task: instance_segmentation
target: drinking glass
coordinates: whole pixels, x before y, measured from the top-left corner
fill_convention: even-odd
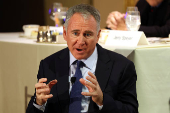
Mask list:
[[[126,20],[127,12],[132,11],[138,11],[138,8],[134,6],[135,7],[130,6],[132,7],[127,7],[125,17]]]
[[[127,13],[125,21],[127,28],[129,31],[138,31],[139,28],[141,23],[140,18],[140,12],[138,11],[127,11]]]
[[[131,11],[138,11],[138,8],[136,7],[127,7],[126,12]]]
[[[69,9],[66,7],[58,7],[56,12],[55,13],[55,26],[58,27],[63,26],[64,22],[65,24],[66,15],[66,11]]]
[[[60,3],[54,2],[56,3],[53,3],[49,10],[49,14],[51,19],[54,21],[55,21],[55,13],[59,7],[62,7],[62,4]]]

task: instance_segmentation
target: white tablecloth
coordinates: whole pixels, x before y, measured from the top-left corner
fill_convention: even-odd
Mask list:
[[[46,44],[36,43],[36,39],[19,38],[19,33],[0,33],[0,90],[1,88],[0,95],[0,113],[25,113],[25,86],[29,87],[28,88],[28,93],[32,95],[34,92],[34,86],[36,82],[36,77],[39,65],[40,60],[55,52],[68,46],[65,44]],[[139,47],[133,51],[134,48],[121,48],[109,47],[102,45],[106,48],[120,53],[127,57],[134,62],[136,68],[138,80],[137,81],[137,92],[139,104],[139,113],[158,113],[162,112],[165,113],[169,113],[170,84],[170,45],[165,45],[157,47],[158,46],[153,46]]]

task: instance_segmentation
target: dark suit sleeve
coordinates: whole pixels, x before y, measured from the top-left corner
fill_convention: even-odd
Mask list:
[[[114,92],[118,92],[117,93],[115,96],[111,96],[111,95],[105,92],[103,92],[103,107],[101,111],[103,113],[138,113],[138,104],[136,90],[136,83],[137,77],[134,65],[132,62],[129,62],[126,66],[121,73],[122,74],[120,78],[119,77],[119,82],[117,88]]]
[[[168,20],[165,25],[161,26],[140,26],[139,31],[143,31],[147,37],[168,37],[168,36],[170,32],[170,20]]]
[[[34,96],[32,96],[27,108],[26,113],[44,113],[42,111],[38,109],[33,105],[36,95],[36,89],[35,92]],[[38,81],[40,78],[44,78],[42,77],[43,73],[43,62],[42,64],[43,60],[42,62],[41,60],[38,73],[37,77]]]

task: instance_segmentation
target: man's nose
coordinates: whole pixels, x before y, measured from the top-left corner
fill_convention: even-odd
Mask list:
[[[77,42],[79,43],[77,44],[85,44],[85,37],[82,35],[81,34],[78,38]]]

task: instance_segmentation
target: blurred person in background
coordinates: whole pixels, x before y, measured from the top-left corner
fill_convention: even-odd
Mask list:
[[[140,13],[141,19],[141,27],[140,25],[139,31],[143,31],[145,33],[146,37],[168,37],[170,33],[170,0],[139,0],[136,5]],[[125,14],[123,14],[117,11],[114,11],[109,14],[106,22],[107,26],[108,29],[117,30],[127,30],[125,22]]]

